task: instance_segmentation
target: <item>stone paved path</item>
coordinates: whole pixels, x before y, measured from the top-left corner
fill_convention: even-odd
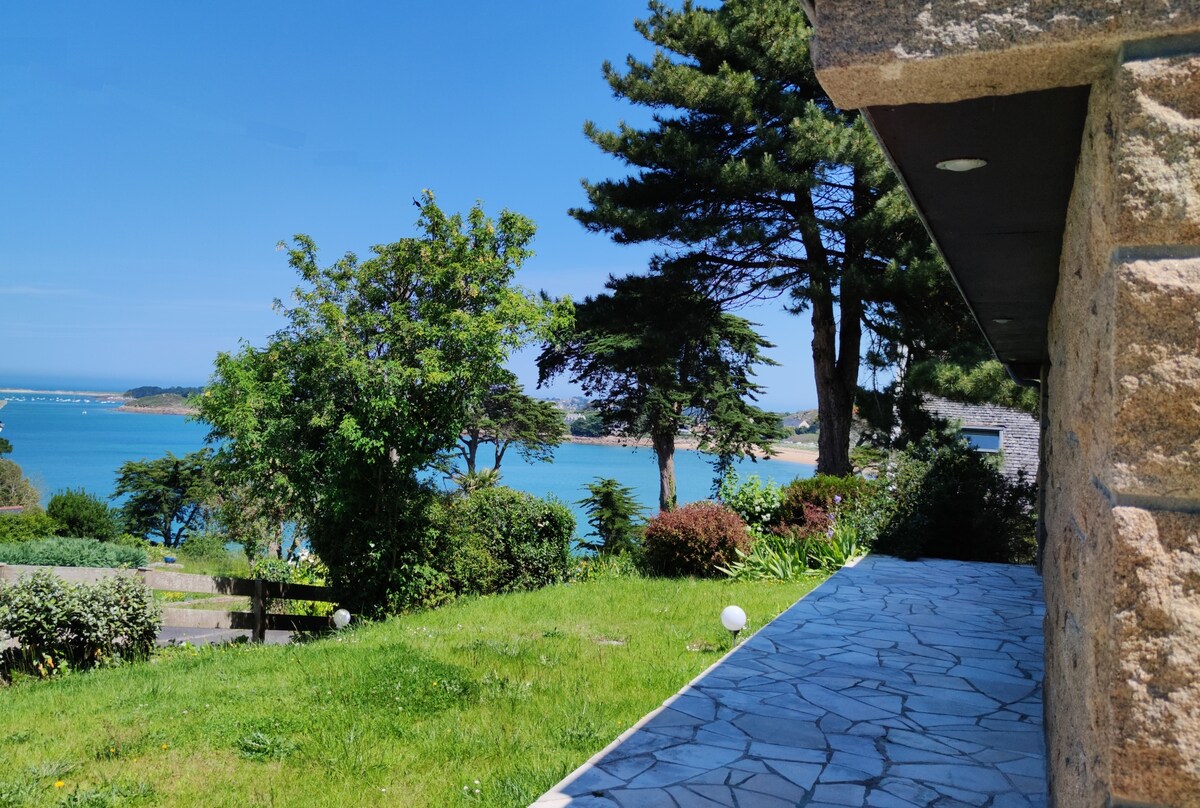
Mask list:
[[[874,808],[1013,808],[1045,805],[1044,754],[1042,727],[1042,598],[1040,580],[1032,568],[935,560],[916,562],[873,556],[839,572],[538,800],[535,808],[757,808],[870,806]]]

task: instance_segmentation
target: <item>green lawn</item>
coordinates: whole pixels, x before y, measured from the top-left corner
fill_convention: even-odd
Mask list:
[[[821,580],[787,584],[678,580],[605,580],[554,587],[536,592],[466,601],[432,612],[406,616],[305,645],[174,651],[154,662],[0,689],[0,807],[31,805],[378,806],[525,806],[718,658],[730,645],[717,614],[731,602],[745,608],[752,629],[759,628]]]

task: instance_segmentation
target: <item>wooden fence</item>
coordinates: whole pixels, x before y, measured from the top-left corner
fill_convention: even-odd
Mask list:
[[[251,612],[172,608],[163,608],[163,626],[172,627],[249,630],[253,642],[264,642],[266,630],[317,631],[332,627],[329,617],[267,613],[268,600],[301,600],[335,603],[331,589],[317,586],[182,573],[148,568],[127,569],[10,565],[0,564],[0,583],[15,583],[19,578],[40,570],[49,572],[66,581],[74,583],[91,583],[113,576],[137,577],[149,588],[156,591],[180,592],[249,597],[251,601]]]

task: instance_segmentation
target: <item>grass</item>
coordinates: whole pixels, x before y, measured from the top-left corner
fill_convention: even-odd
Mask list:
[[[751,630],[760,627],[820,581],[783,584],[650,579],[607,579],[519,594],[460,602],[436,611],[405,616],[300,646],[173,650],[153,662],[0,689],[0,807],[34,805],[379,806],[523,806],[529,803],[718,658],[731,642],[717,620],[721,607],[736,602],[750,615]]]
[[[219,555],[198,558],[190,556],[183,550],[165,550],[155,545],[148,553],[152,562],[160,562],[165,554],[177,557],[177,562],[172,564],[159,564],[156,568],[162,571],[225,577],[247,578],[251,575],[249,562],[244,553],[236,552],[229,552]]]

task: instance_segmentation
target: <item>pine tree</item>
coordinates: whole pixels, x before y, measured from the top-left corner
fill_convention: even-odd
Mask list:
[[[589,204],[570,213],[590,230],[609,234],[618,243],[650,242],[667,246],[655,259],[658,270],[685,273],[723,304],[776,295],[787,295],[789,311],[809,313],[813,330],[812,351],[821,427],[819,473],[849,473],[849,433],[859,378],[864,325],[882,275],[931,256],[927,235],[858,112],[836,110],[816,80],[809,56],[810,28],[795,0],[728,0],[716,9],[701,8],[687,0],[678,11],[652,0],[648,18],[634,25],[658,49],[650,62],[628,57],[624,71],[605,63],[604,74],[616,95],[654,112],[651,124],[643,128],[625,124],[610,132],[588,122],[584,132],[599,148],[625,162],[634,173],[624,178],[585,183]]]
[[[602,556],[615,556],[632,552],[638,546],[640,529],[637,523],[644,514],[630,487],[623,485],[614,479],[597,477],[593,483],[586,484],[589,495],[576,503],[587,511],[589,524],[597,537],[595,541],[579,540],[580,547]]]
[[[762,352],[770,346],[747,320],[722,311],[720,307],[681,278],[668,273],[608,280],[609,293],[587,298],[576,307],[573,322],[559,324],[537,360],[541,383],[563,372],[580,385],[609,430],[618,435],[650,438],[659,466],[661,511],[672,510],[676,502],[674,459],[676,436],[684,427],[691,428],[700,442],[700,449],[714,454],[721,477],[733,458],[768,449],[783,434],[778,417],[752,404],[761,389],[753,380],[755,364],[774,364]]]

